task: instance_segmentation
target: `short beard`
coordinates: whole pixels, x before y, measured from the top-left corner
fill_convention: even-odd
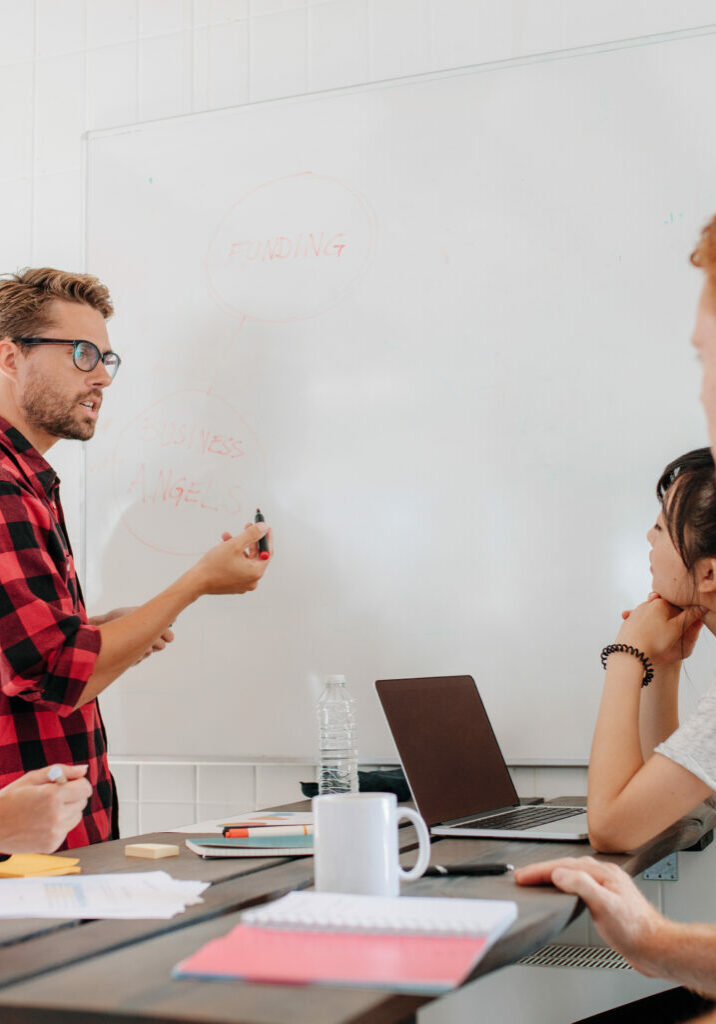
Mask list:
[[[95,422],[91,420],[79,421],[74,418],[73,411],[80,400],[80,396],[69,402],[51,389],[46,380],[34,378],[29,381],[25,392],[20,401],[20,407],[29,424],[56,438],[86,441],[93,437],[95,429]]]

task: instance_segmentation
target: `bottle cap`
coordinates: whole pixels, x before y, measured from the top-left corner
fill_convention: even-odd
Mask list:
[[[335,683],[344,684],[346,683],[346,679],[345,675],[341,674],[332,674],[326,676],[325,679],[326,684]]]

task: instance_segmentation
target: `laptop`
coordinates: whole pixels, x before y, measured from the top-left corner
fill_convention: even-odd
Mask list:
[[[417,808],[434,835],[580,842],[588,839],[586,808],[543,803],[521,805],[475,682],[471,675],[424,678],[377,680],[376,688],[391,731]]]

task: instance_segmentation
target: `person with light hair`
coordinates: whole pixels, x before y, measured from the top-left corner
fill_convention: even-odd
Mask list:
[[[256,589],[269,562],[259,556],[258,541],[269,532],[265,524],[249,525],[235,537],[229,533],[168,588],[138,608],[122,609],[88,619],[64,520],[57,475],[44,456],[59,438],[87,441],[93,436],[105,395],[120,367],[121,357],[110,348],[106,322],[114,311],[108,290],[96,277],[41,267],[1,277],[0,288],[0,816],[35,800],[60,807],[57,824],[42,844],[47,848],[67,824],[63,848],[73,848],[119,836],[116,790],[108,765],[106,735],[96,697],[129,667],[173,639],[171,625],[182,610],[205,594],[242,594]],[[67,781],[47,791],[47,768],[55,762],[68,766]],[[91,791],[78,821],[75,817],[88,783]]]

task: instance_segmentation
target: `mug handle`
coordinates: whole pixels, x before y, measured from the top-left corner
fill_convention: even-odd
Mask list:
[[[421,877],[429,865],[431,844],[428,829],[422,817],[414,810],[410,808],[399,809],[396,819],[396,825],[401,819],[406,818],[412,822],[416,829],[418,835],[419,845],[418,859],[414,867],[406,871],[398,864],[398,872],[399,878],[406,881],[415,880]]]

